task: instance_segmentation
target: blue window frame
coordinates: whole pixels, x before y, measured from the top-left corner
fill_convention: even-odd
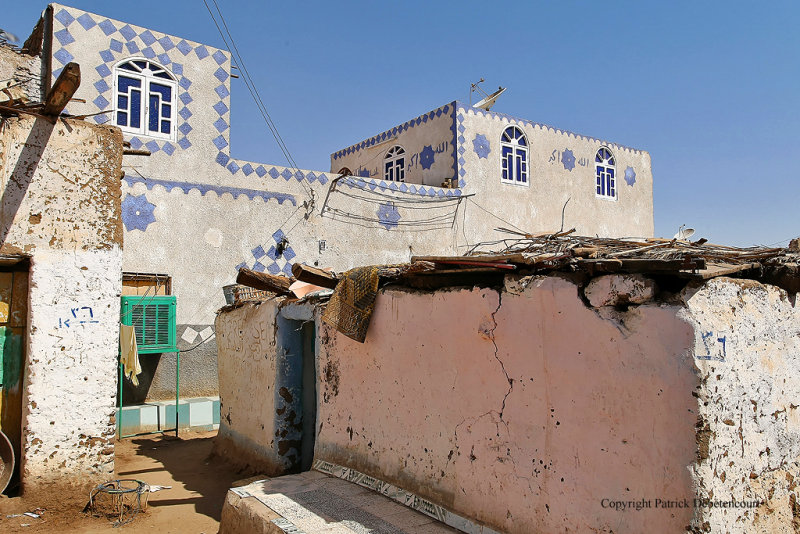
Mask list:
[[[527,140],[523,132],[517,127],[511,126],[506,128],[501,137],[501,156],[502,166],[501,183],[528,186],[528,145]]]
[[[157,64],[145,59],[132,58],[116,64],[114,77],[115,83],[115,124],[127,133],[166,139],[175,139],[175,107],[177,83],[174,77],[169,71]]]
[[[596,196],[599,197],[613,200],[617,200],[617,194],[614,157],[610,150],[605,147],[601,147],[596,154],[595,162],[596,176]]]
[[[399,145],[391,148],[386,154],[384,158],[384,179],[388,181],[393,181],[404,182],[405,178],[405,173],[404,156],[405,152],[403,148]]]

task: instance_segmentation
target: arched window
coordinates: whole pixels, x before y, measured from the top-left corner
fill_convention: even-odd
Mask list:
[[[124,132],[166,139],[175,139],[175,108],[177,84],[173,75],[163,67],[146,59],[132,58],[117,64],[114,70],[115,122]]]
[[[398,145],[390,149],[386,154],[384,158],[384,166],[385,170],[384,177],[386,181],[396,181],[403,182],[405,177],[405,171],[404,156],[405,152],[403,148]]]
[[[613,199],[617,199],[617,192],[615,174],[615,161],[613,155],[609,149],[605,147],[601,147],[598,151],[595,158],[596,180],[596,196],[604,198]]]
[[[528,174],[527,170],[528,148],[526,137],[520,129],[511,125],[502,133],[501,142],[502,174],[500,182],[518,185],[528,185]]]

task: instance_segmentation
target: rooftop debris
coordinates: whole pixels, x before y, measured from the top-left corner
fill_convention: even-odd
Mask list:
[[[800,252],[785,248],[755,247],[742,248],[712,244],[705,239],[694,241],[657,238],[600,238],[574,235],[575,230],[533,234],[497,228],[510,236],[499,240],[476,244],[462,256],[413,256],[409,264],[361,267],[340,275],[298,263],[293,265],[292,272],[296,280],[335,290],[322,318],[342,333],[360,342],[364,341],[378,287],[392,282],[412,287],[428,289],[462,285],[500,285],[507,274],[531,275],[558,272],[582,272],[589,277],[606,273],[639,273],[690,281],[701,281],[720,276],[746,277],[778,286],[790,292],[800,292]],[[236,282],[283,295],[289,294],[288,285],[294,281],[290,278],[257,273],[242,269]]]

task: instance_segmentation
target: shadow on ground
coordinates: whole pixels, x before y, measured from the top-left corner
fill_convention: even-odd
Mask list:
[[[226,493],[234,481],[240,478],[239,474],[221,459],[211,455],[214,435],[203,437],[187,435],[182,437],[166,436],[128,439],[130,445],[118,454],[118,476],[122,478],[136,478],[152,484],[172,485],[173,489],[151,493],[148,506],[154,508],[188,505],[193,506],[195,512],[219,521]]]

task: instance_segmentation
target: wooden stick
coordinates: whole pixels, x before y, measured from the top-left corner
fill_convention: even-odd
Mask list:
[[[266,273],[262,273],[248,269],[242,267],[237,276],[236,283],[260,290],[271,291],[280,294],[285,294],[289,293],[289,286],[292,284],[293,280],[289,278],[281,276],[276,276]]]
[[[81,79],[80,66],[76,63],[70,62],[64,68],[45,98],[45,105],[42,113],[47,116],[59,116],[75,93],[80,85]]]
[[[327,272],[317,268],[297,263],[292,265],[292,273],[295,277],[298,280],[325,288],[334,289],[338,283],[339,280],[333,275]]]

